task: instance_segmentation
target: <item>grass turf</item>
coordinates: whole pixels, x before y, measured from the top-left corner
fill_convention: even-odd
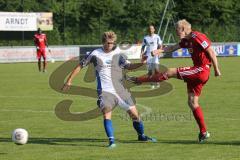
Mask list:
[[[145,98],[136,98],[138,109],[142,112],[148,111],[155,114],[155,116],[145,117],[145,133],[158,139],[158,143],[140,143],[136,141],[137,137],[131,123],[123,111],[119,109],[115,109],[113,113],[113,125],[114,125],[117,147],[111,150],[106,148],[107,140],[104,130],[101,117],[86,121],[63,121],[57,118],[55,114],[54,109],[57,103],[64,99],[70,99],[74,102],[71,108],[71,112],[80,112],[87,111],[96,107],[96,99],[78,95],[68,95],[59,93],[51,89],[49,85],[49,78],[51,74],[62,62],[49,64],[47,73],[38,73],[36,63],[0,64],[0,71],[1,75],[0,86],[0,160],[16,160],[14,159],[34,160],[49,159],[53,160],[102,159],[135,159],[180,159],[187,160],[208,159],[212,160],[227,159],[235,160],[240,159],[240,130],[239,126],[240,120],[239,116],[240,112],[239,104],[240,86],[240,72],[238,69],[240,58],[236,57],[219,58],[222,74],[222,78],[215,78],[213,75],[213,68],[209,81],[203,90],[200,102],[204,112],[205,118],[211,137],[207,143],[198,145],[197,141],[198,127],[187,106],[187,102],[186,85],[181,80],[172,79],[168,81],[174,88],[169,94]],[[24,145],[15,145],[11,140],[11,132],[16,128],[24,128],[28,130],[30,136],[28,144]],[[168,67],[173,67],[191,65],[191,59],[162,59],[161,63]],[[95,89],[95,83],[85,83],[82,77],[86,70],[83,70],[79,76],[75,78],[73,83],[77,85],[85,86]],[[146,90],[146,86],[141,86]]]

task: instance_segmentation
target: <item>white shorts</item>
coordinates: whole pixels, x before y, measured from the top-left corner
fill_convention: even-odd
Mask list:
[[[127,111],[132,108],[136,104],[133,101],[130,93],[126,92],[120,95],[114,94],[107,92],[102,92],[99,96],[97,102],[98,107],[102,110],[105,108],[110,108],[112,109],[118,105],[120,105],[118,106],[126,111]]]
[[[156,72],[154,71],[159,71],[159,64],[157,63],[148,63],[147,66],[148,74],[151,75],[152,75],[152,73]]]

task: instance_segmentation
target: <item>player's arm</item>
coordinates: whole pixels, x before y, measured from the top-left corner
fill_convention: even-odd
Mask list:
[[[162,41],[160,37],[158,35],[157,44],[157,51],[159,49],[163,49]],[[160,57],[160,54],[155,55],[151,52],[152,57],[153,56],[157,56]]]
[[[45,45],[48,47],[47,37],[46,39],[45,37]]]
[[[221,76],[221,74],[220,70],[218,66],[218,62],[215,51],[214,51],[212,47],[211,46],[207,48],[206,51],[210,57],[211,58],[213,67],[215,72],[215,76]]]
[[[33,39],[35,47],[36,46],[37,46],[36,40],[35,36]]]
[[[44,41],[46,46],[47,46],[49,52],[50,52],[50,48],[49,50],[48,45],[47,37],[46,35]]]
[[[88,65],[93,60],[91,54],[87,54],[81,61],[73,70],[67,79],[67,80],[62,88],[63,91],[65,91],[69,89],[72,83],[72,81],[76,75],[80,72],[82,68]]]
[[[157,43],[157,49],[162,49],[163,47],[162,43],[163,45],[163,43],[160,37],[161,36],[158,36]]]
[[[166,53],[171,53],[181,48],[179,44],[174,44],[176,45],[173,45],[162,48],[152,51],[152,55],[159,55],[164,53],[168,54]]]
[[[141,58],[144,53],[145,47],[147,46],[143,45],[142,44],[141,51]]]
[[[144,37],[143,42],[141,49],[140,58],[142,63],[146,63],[147,57],[144,52],[144,51],[146,48],[146,40]]]
[[[140,60],[141,58],[141,63],[146,63],[147,61],[147,56],[144,52],[146,46],[144,44],[141,49]]]
[[[163,49],[163,45],[159,44],[158,43],[157,50],[160,49],[162,50]],[[152,56],[155,56],[153,55],[155,54],[151,53]],[[159,57],[160,54],[156,55]]]
[[[163,48],[161,44],[158,44],[157,49],[162,49]]]
[[[80,72],[82,67],[80,66],[82,65],[78,64],[71,73],[67,79],[67,80],[62,88],[63,91],[65,91],[69,89],[72,83],[72,81],[76,75]]]

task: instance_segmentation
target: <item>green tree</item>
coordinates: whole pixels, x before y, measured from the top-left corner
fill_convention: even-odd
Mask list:
[[[149,1],[143,0],[74,0],[76,1],[68,0],[13,0],[0,0],[0,11],[17,12],[53,12],[54,30],[47,32],[50,45],[69,44],[73,44],[77,45],[82,44],[101,44],[101,33],[107,30],[114,30],[118,35],[118,41],[128,40],[134,42],[141,41],[146,32],[147,26],[150,24],[154,24],[157,30],[158,29],[167,0],[162,1],[150,0]],[[204,32],[214,41],[240,41],[240,36],[238,36],[240,32],[240,3],[236,0],[200,0],[196,1],[188,0],[175,0],[176,8],[169,8],[166,17],[174,16],[175,21],[184,18],[188,20],[192,25],[194,29]],[[6,32],[0,31],[0,45],[21,45],[22,35],[24,34],[24,45],[33,45],[32,38],[34,32]],[[168,30],[167,35],[175,33],[174,29],[172,28]],[[164,24],[166,24],[166,20],[163,20]]]

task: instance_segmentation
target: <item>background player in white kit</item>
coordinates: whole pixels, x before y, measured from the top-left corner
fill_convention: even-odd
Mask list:
[[[74,77],[78,74],[81,69],[91,63],[94,65],[96,72],[97,87],[98,99],[97,103],[99,107],[103,114],[105,131],[109,139],[109,147],[111,148],[116,146],[114,138],[113,128],[111,118],[113,108],[118,105],[127,112],[132,119],[134,128],[137,132],[139,141],[150,141],[154,142],[157,140],[144,135],[144,127],[132,98],[130,93],[124,87],[122,83],[123,78],[122,71],[124,69],[134,69],[140,67],[143,63],[134,64],[130,64],[122,54],[120,54],[120,49],[115,45],[117,37],[115,33],[111,31],[103,33],[102,39],[103,47],[93,51],[84,58],[76,67],[72,72],[68,78],[64,86],[63,85],[63,90],[68,90]]]
[[[159,56],[152,56],[151,53],[154,50],[156,50],[162,47],[162,41],[159,35],[155,34],[155,28],[153,25],[149,25],[148,28],[148,35],[145,36],[143,40],[141,51],[141,58],[145,58],[143,57],[147,56],[146,62],[147,64],[148,75],[150,76],[156,74],[154,73],[159,72]],[[151,86],[152,89],[156,88],[154,87],[159,87],[159,83],[152,83]]]

